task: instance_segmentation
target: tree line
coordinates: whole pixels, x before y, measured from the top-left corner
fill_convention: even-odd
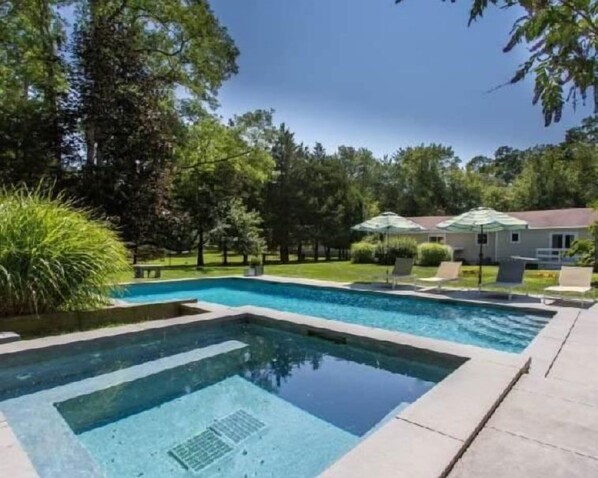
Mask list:
[[[326,151],[321,144],[303,145],[286,124],[275,124],[271,109],[250,111],[225,120],[216,114],[218,88],[236,71],[238,51],[231,37],[213,14],[207,1],[91,0],[73,3],[59,0],[24,0],[0,3],[0,179],[3,187],[38,186],[42,180],[108,218],[134,251],[140,244],[152,244],[176,251],[196,249],[198,266],[203,265],[205,244],[219,245],[226,263],[228,251],[240,252],[246,259],[265,250],[277,250],[283,263],[306,249],[330,259],[332,249],[347,250],[353,238],[349,227],[381,211],[390,210],[406,216],[453,215],[483,204],[503,211],[588,206],[598,197],[598,121],[594,116],[568,132],[562,143],[520,150],[504,145],[492,157],[478,156],[463,162],[448,145],[432,144],[399,148],[394,154],[377,158],[369,149],[343,145],[335,151]],[[67,25],[66,10],[73,23]]]

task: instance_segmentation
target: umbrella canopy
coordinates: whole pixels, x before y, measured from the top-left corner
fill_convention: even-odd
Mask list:
[[[418,224],[408,219],[391,212],[385,212],[362,223],[352,227],[353,230],[362,232],[394,234],[409,232],[415,232],[425,230],[425,228]]]
[[[376,233],[384,233],[386,236],[386,255],[388,252],[388,236],[391,234],[396,234],[410,232],[415,232],[425,230],[425,228],[418,224],[393,212],[385,212],[362,223],[352,227],[352,230],[363,232]],[[388,281],[389,270],[387,266],[386,275],[386,280]]]
[[[436,227],[452,232],[478,232],[483,228],[483,232],[496,232],[508,230],[516,230],[525,229],[529,226],[527,222],[516,218],[505,213],[499,212],[491,208],[479,207],[440,223]]]
[[[438,224],[437,228],[452,232],[471,232],[483,234],[483,233],[527,229],[529,223],[509,215],[490,208],[479,207]],[[478,285],[480,288],[482,279],[483,245],[482,240],[480,242]]]

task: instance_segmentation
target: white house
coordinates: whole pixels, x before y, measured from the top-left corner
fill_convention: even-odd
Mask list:
[[[483,245],[485,261],[496,262],[515,256],[536,258],[542,266],[558,266],[573,259],[563,256],[575,239],[591,239],[589,227],[598,220],[598,213],[589,207],[552,210],[512,212],[507,213],[529,223],[529,229],[519,231],[478,234],[468,233],[452,233],[440,230],[435,226],[452,216],[425,216],[408,218],[424,227],[426,231],[410,234],[419,242],[436,242],[450,245],[454,251],[455,258],[474,263],[478,261],[480,241]]]

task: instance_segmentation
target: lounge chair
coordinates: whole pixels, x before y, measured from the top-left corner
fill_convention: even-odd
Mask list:
[[[459,275],[462,262],[453,262],[443,261],[440,265],[435,276],[431,277],[423,278],[419,278],[417,282],[422,282],[428,284],[436,285],[437,288],[440,289],[442,285],[446,283],[451,281],[455,281],[459,279]]]
[[[412,273],[412,269],[414,264],[414,258],[397,258],[392,272],[391,273],[390,277],[392,281],[392,288],[394,289],[397,283],[402,280],[411,279],[415,279]]]
[[[547,292],[560,294],[563,293],[575,293],[580,294],[580,304],[582,303],[588,293],[594,291],[591,285],[593,269],[590,267],[582,267],[562,266],[559,276],[559,285],[555,286],[551,286],[544,289],[544,293],[543,302],[545,302]]]
[[[500,262],[496,282],[485,285],[504,288],[508,289],[508,300],[510,301],[512,297],[512,290],[517,287],[522,285],[525,269],[525,262],[520,260]]]

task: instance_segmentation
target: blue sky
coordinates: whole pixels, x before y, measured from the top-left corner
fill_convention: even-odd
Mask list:
[[[220,93],[220,114],[226,117],[256,108],[274,108],[276,122],[285,122],[295,133],[298,140],[310,145],[319,140],[330,151],[342,144],[369,147],[376,155],[390,154],[401,147],[433,142],[451,145],[464,161],[477,154],[492,154],[498,146],[507,145],[523,148],[540,143],[559,142],[566,129],[579,123],[591,110],[587,107],[569,108],[560,124],[545,128],[540,106],[531,106],[532,81],[487,92],[507,80],[527,53],[523,49],[509,54],[501,53],[513,22],[520,12],[491,9],[485,18],[467,28],[469,1],[462,0],[454,4],[437,0],[406,0],[398,6],[391,0],[212,0],[212,7],[240,48],[239,74],[225,84]]]

